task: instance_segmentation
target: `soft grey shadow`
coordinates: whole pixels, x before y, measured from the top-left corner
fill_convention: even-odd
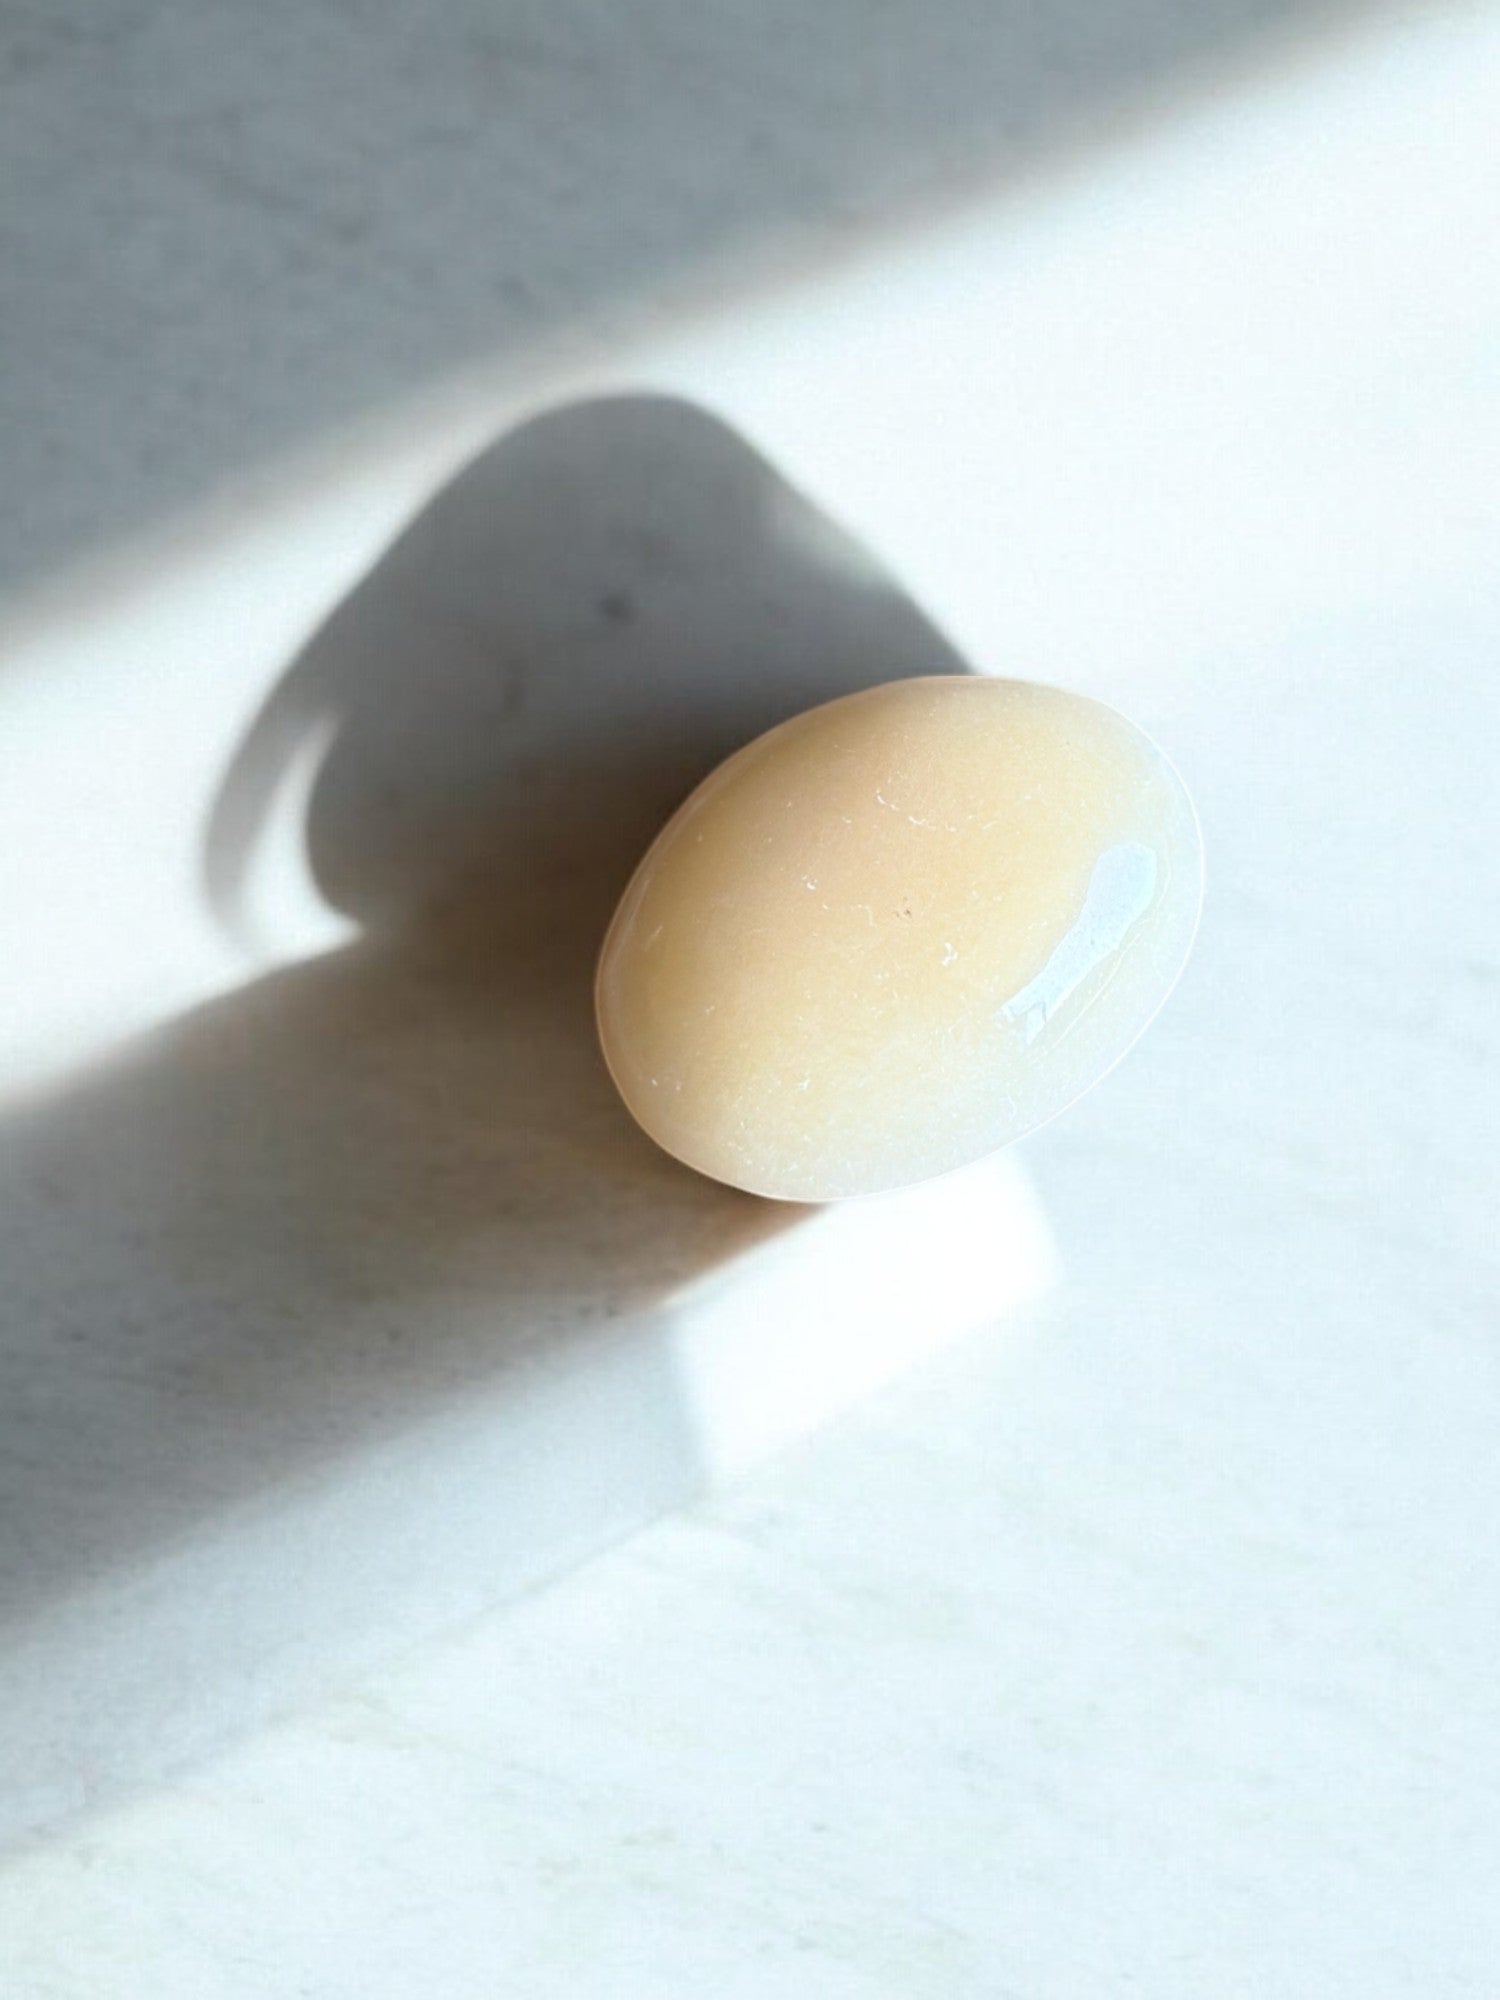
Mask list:
[[[1086,139],[1126,108],[1190,95],[1246,48],[1364,11],[1364,0],[833,0],[703,6],[684,0],[456,0],[438,9],[387,0],[310,7],[301,0],[15,0],[0,12],[0,307],[7,332],[0,381],[0,580],[22,579],[194,501],[232,473],[406,395],[464,361],[545,350],[696,274],[808,263],[959,185],[1002,180],[1041,151]]]
[[[549,1568],[692,1489],[695,1449],[656,1301],[805,1213],[756,1201],[679,1169],[634,1130],[605,1078],[593,1035],[590,973],[604,917],[646,839],[697,778],[746,737],[806,704],[892,677],[962,666],[907,598],[739,438],[702,409],[655,397],[623,397],[554,410],[503,438],[434,498],[289,666],[228,774],[206,838],[210,891],[230,919],[280,776],[311,730],[328,743],[304,831],[316,880],[363,928],[352,946],[263,978],[124,1049],[0,1128],[0,1767],[20,1821],[51,1811],[81,1768],[105,1783],[305,1687],[298,1661],[340,1664],[384,1628],[400,1638]],[[500,1396],[475,1479],[450,1494],[436,1454],[400,1459],[407,1442]],[[545,1383],[571,1381],[565,1416],[539,1416]],[[359,1483],[335,1471],[357,1460],[369,1500],[318,1497]],[[341,1538],[337,1585],[327,1571],[328,1538]]]
[[[774,472],[738,434],[702,408],[676,397],[625,394],[564,405],[523,424],[454,477],[342,604],[274,689],[228,773],[207,834],[207,876],[215,905],[232,922],[245,860],[286,767],[309,736],[332,732],[311,803],[306,844],[325,897],[370,930],[404,929],[455,900],[491,895],[512,922],[519,898],[550,937],[557,921],[599,923],[650,837],[698,778],[740,744],[808,704],[907,673],[965,671],[964,662],[871,557]]]

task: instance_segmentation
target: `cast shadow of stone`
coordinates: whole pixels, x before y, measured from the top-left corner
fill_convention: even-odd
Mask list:
[[[647,840],[696,779],[753,734],[808,704],[900,675],[963,670],[949,646],[892,582],[717,418],[679,401],[632,395],[557,408],[503,437],[437,495],[327,620],[274,688],[227,775],[206,836],[208,892],[229,922],[286,770],[311,740],[324,747],[304,826],[308,863],[323,894],[360,925],[351,945],[265,977],[126,1048],[8,1120],[0,1134],[0,1199],[16,1218],[0,1316],[0,1385],[17,1443],[0,1469],[0,1715],[11,1823],[32,1822],[114,1776],[138,1774],[309,1684],[297,1661],[351,1663],[566,1561],[691,1489],[695,1447],[659,1305],[690,1280],[806,1217],[714,1185],[674,1165],[635,1130],[608,1085],[592,1032],[591,964],[608,910]],[[425,1458],[413,1439],[481,1410],[469,1443]],[[570,1381],[564,1428],[528,1427],[545,1382]],[[380,1479],[333,1477],[349,1461],[388,1466]]]

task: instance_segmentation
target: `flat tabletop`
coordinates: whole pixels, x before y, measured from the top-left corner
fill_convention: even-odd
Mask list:
[[[12,1467],[56,1418],[56,1346],[135,1258],[121,1208],[68,1211],[69,1190],[125,1186],[133,1133],[188,1164],[227,1157],[203,1118],[234,1116],[261,1176],[326,1174],[307,1119],[292,1157],[252,1110],[261,1082],[350,1075],[346,1025],[390,1048],[422,1014],[426,959],[363,974],[410,856],[451,855],[438,785],[425,845],[392,845],[322,738],[277,776],[279,823],[310,829],[257,859],[248,947],[203,900],[203,837],[221,779],[283,670],[383,553],[475,452],[543,483],[505,531],[552,547],[593,450],[664,452],[659,515],[619,561],[633,607],[708,649],[726,603],[739,636],[712,659],[732,693],[756,650],[828,644],[810,575],[837,580],[843,637],[1069,685],[1122,706],[1166,745],[1199,802],[1210,880],[1197,956],[1148,1039],[1084,1103],[1013,1151],[988,1193],[899,1229],[873,1288],[878,1229],[769,1238],[632,1157],[615,1181],[576,1180],[569,1240],[602,1271],[606,1234],[675,1219],[630,1280],[672,1300],[675,1346],[624,1347],[599,1289],[552,1418],[663,1474],[548,1549],[547,1575],[459,1576],[504,1485],[470,1496],[451,1551],[438,1549],[460,1417],[410,1338],[429,1313],[450,1391],[494,1266],[466,1197],[431,1195],[456,1235],[390,1250],[403,1185],[374,1176],[336,1207],[366,1283],[302,1240],[278,1282],[307,1309],[364,1315],[324,1370],[245,1330],[235,1228],[271,1210],[191,1207],[177,1255],[249,1398],[296,1372],[296,1403],[229,1428],[239,1461],[163,1460],[160,1520],[140,1499],[143,1460],[92,1490],[135,1495],[131,1534],[82,1529],[36,1620],[88,1616],[98,1758],[153,1710],[130,1608],[217,1578],[183,1615],[202,1630],[238,1615],[213,1549],[260,1550],[267,1601],[301,1586],[276,1568],[330,1493],[359,1565],[329,1549],[316,1674],[278,1627],[288,1675],[171,1769],[98,1770],[0,1860],[0,1985],[28,2000],[225,2000],[697,1994],[899,2000],[1490,1995],[1500,1955],[1496,1290],[1500,674],[1500,285],[1489,257],[1500,174],[1500,35],[1493,11],[1376,19],[1342,43],[1241,77],[1054,171],[861,244],[858,254],[557,364],[480,368],[133,560],[21,606],[8,626],[0,724],[21,762],[1,801],[0,917],[15,949],[6,1002],[5,1267],[29,1286],[51,1359],[16,1366],[1,1433]],[[827,1363],[829,1393],[750,1452],[704,1453],[753,1388],[758,1327],[788,1397],[834,1327],[852,1353],[898,1279],[906,1346],[885,1326],[880,1366]],[[379,1647],[368,1617],[403,1483],[450,1589]],[[112,1320],[121,1406],[143,1408],[136,1353],[207,1392],[192,1343],[160,1334],[161,1271]],[[718,1415],[621,1390],[681,1368],[697,1326],[732,1326],[736,1369]],[[545,475],[506,439],[546,407],[583,412]],[[529,634],[581,573],[514,567]],[[698,494],[739,524],[719,599]],[[473,714],[461,701],[417,750],[440,772]],[[0,1631],[0,1672],[24,1673],[32,1610]],[[547,1223],[509,1212],[508,1270]],[[161,1082],[197,1062],[219,1080],[184,1098]],[[781,535],[800,550],[796,589],[767,565]],[[423,1091],[461,1100],[462,1075],[420,1067]],[[387,1310],[401,1362],[367,1363]],[[380,705],[356,723],[381,770]],[[36,1522],[33,1570],[67,1540]]]

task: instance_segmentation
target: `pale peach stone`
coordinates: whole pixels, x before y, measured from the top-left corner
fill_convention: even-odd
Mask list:
[[[696,789],[655,840],[626,889],[603,945],[596,989],[603,1054],[629,1111],[665,1150],[707,1175],[769,1197],[816,1202],[886,1190],[935,1176],[986,1155],[1055,1115],[1099,1079],[1139,1036],[1178,978],[1190,950],[1201,897],[1201,843],[1192,804],[1172,765],[1142,732],[1105,705],[1049,687],[972,675],[895,682],[830,702],[780,725],[729,758]]]

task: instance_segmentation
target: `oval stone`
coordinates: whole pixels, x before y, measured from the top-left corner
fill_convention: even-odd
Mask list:
[[[1165,756],[1139,729],[1102,703],[1045,686],[977,675],[897,681],[836,700],[779,725],[729,758],[698,786],[655,840],[626,888],[602,947],[595,998],[604,1057],[627,1107],[648,1134],[685,1164],[762,1196],[813,1203],[888,1190],[945,1173],[994,1151],[1063,1110],[1119,1060],[1160,1007],[1187,961],[1201,902],[1202,847],[1191,799]]]

